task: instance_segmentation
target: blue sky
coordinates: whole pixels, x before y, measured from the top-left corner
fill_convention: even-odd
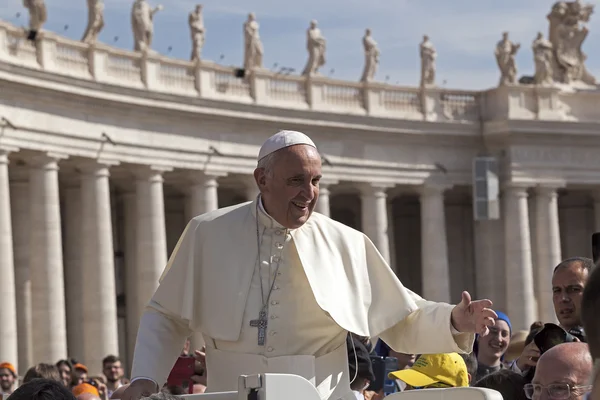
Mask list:
[[[271,68],[274,64],[294,68],[299,74],[306,60],[305,32],[311,19],[316,19],[328,43],[327,64],[320,72],[341,79],[358,80],[363,66],[362,38],[365,28],[371,28],[381,50],[381,64],[375,79],[383,81],[389,76],[389,82],[413,86],[418,84],[419,76],[418,46],[423,34],[428,34],[438,50],[438,84],[445,87],[471,89],[485,89],[496,85],[499,77],[493,54],[494,48],[503,31],[509,31],[511,39],[522,44],[517,59],[519,75],[533,73],[531,43],[539,30],[547,36],[548,26],[546,18],[554,0],[278,0],[204,0],[204,15],[207,37],[202,57],[228,65],[240,65],[242,61],[242,25],[249,11],[255,12],[261,27],[261,35],[265,48],[265,66]],[[186,0],[162,0],[165,9],[155,16],[155,37],[153,49],[177,58],[189,58],[191,45],[187,17],[197,2]],[[46,0],[50,17],[45,28],[79,40],[87,22],[86,0]],[[130,11],[133,0],[105,0],[105,28],[99,37],[102,42],[129,49],[133,48],[130,24]],[[600,81],[600,15],[594,15],[589,26],[591,33],[583,46],[588,56],[587,66]],[[21,25],[27,24],[27,13],[20,0],[0,0],[0,18]],[[600,14],[600,0],[594,0],[597,10]],[[158,5],[160,0],[149,0],[151,5]]]

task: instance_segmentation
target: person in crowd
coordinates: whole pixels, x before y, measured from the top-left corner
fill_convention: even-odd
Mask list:
[[[143,393],[158,392],[180,352],[185,339],[194,332],[202,333],[206,344],[209,391],[236,390],[239,375],[265,372],[292,373],[312,380],[324,399],[334,399],[351,395],[344,343],[348,332],[371,337],[378,336],[397,351],[420,353],[471,352],[475,332],[486,336],[496,317],[490,300],[472,301],[469,292],[463,292],[461,302],[457,306],[427,301],[404,287],[367,235],[313,211],[317,203],[321,176],[321,156],[314,142],[302,132],[281,131],[267,140],[260,149],[254,176],[260,194],[253,201],[207,213],[192,219],[185,228],[162,275],[158,286],[140,320],[132,367],[132,382],[121,400],[138,400]],[[298,362],[307,356],[314,356],[313,363]]]
[[[510,343],[512,328],[511,322],[507,315],[499,311],[495,311],[498,316],[493,327],[488,328],[490,333],[486,337],[478,336],[476,340],[475,352],[477,356],[478,367],[476,376],[474,380],[478,381],[488,374],[495,372],[505,367],[502,361],[504,354],[507,350]]]
[[[71,388],[71,383],[73,379],[73,365],[69,360],[63,359],[64,360],[59,360],[56,364],[63,383],[67,387]]]
[[[23,379],[23,384],[35,379],[48,379],[63,383],[61,377],[57,367],[55,365],[43,363],[40,363],[28,369]]]
[[[99,390],[96,386],[89,383],[82,383],[72,388],[72,394],[78,399],[76,400],[81,400],[80,397],[88,397],[97,398],[103,400],[101,394]],[[103,396],[107,399],[108,397]]]
[[[589,382],[592,371],[592,360],[587,343],[578,342],[558,344],[542,354],[538,361],[532,383],[525,384],[525,393],[529,399],[542,400],[550,399],[581,400],[592,390]]]
[[[22,384],[19,388],[16,389],[10,397],[10,400],[76,400],[76,398],[69,389],[65,387],[60,379],[50,379],[38,378]],[[56,368],[53,364],[52,367]]]
[[[582,325],[581,316],[581,305],[583,292],[590,273],[594,266],[593,260],[583,257],[573,257],[563,261],[554,268],[552,279],[553,302],[555,313],[561,327],[575,336],[582,341],[586,341]],[[526,376],[530,369],[535,368],[540,355],[540,351],[533,341],[526,346],[517,360],[511,365],[511,369]]]
[[[11,394],[17,379],[17,373],[16,369],[12,363],[6,362],[2,362],[0,365],[0,394]]]
[[[600,400],[600,318],[598,314],[600,309],[600,269],[597,265],[590,275],[583,293],[581,305],[581,318],[590,352],[591,356],[594,361],[594,367],[590,381],[593,385],[592,391],[588,400]]]
[[[520,374],[508,369],[502,369],[487,375],[473,385],[473,387],[492,389],[497,391],[502,395],[503,399],[510,400],[528,400],[524,390],[526,382],[525,378]]]
[[[560,326],[567,331],[577,336],[581,341],[585,341],[582,325],[581,316],[581,304],[583,292],[590,273],[594,265],[592,259],[581,257],[575,257],[562,261],[554,270],[552,280],[553,302],[556,315]]]
[[[417,359],[412,367],[390,373],[389,378],[396,379],[401,391],[420,389],[435,388],[465,387],[469,386],[469,379],[466,365],[462,357],[456,353],[449,353],[445,354],[423,354]]]
[[[73,364],[72,380],[71,385],[73,387],[83,383],[88,380],[88,367],[83,364],[77,362]]]
[[[103,374],[106,380],[106,385],[108,392],[109,398],[115,390],[124,385],[123,379],[124,377],[124,373],[121,361],[117,356],[113,355],[109,355],[103,359],[102,363],[103,367]]]
[[[382,340],[378,340],[375,350],[376,355],[383,357],[391,357],[396,359],[398,363],[396,368],[399,370],[411,367],[414,363],[418,355],[412,354],[408,354],[397,352],[391,348]]]
[[[468,375],[469,381],[469,385],[471,385],[475,382],[475,378],[477,374],[478,366],[477,356],[476,356],[474,352],[470,352],[472,353],[464,354],[460,354],[464,361],[467,368]]]
[[[375,381],[375,377],[372,366],[369,351],[360,339],[351,337],[349,334],[347,340],[347,345],[349,372],[350,379],[351,381],[350,386],[357,400],[365,400],[365,392],[371,382]]]

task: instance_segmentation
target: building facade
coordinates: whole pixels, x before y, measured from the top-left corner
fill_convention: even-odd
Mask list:
[[[406,286],[430,300],[458,302],[462,290],[493,300],[497,308],[508,312],[516,329],[523,329],[536,319],[553,320],[550,281],[552,268],[565,256],[590,256],[590,235],[600,228],[600,165],[599,116],[600,91],[513,84],[478,92],[430,88],[400,87],[376,82],[354,83],[316,76],[298,78],[258,69],[245,78],[237,78],[234,69],[207,61],[189,62],[72,41],[45,31],[33,45],[21,29],[0,20],[0,330],[0,358],[18,363],[21,373],[34,364],[73,356],[99,373],[103,356],[119,353],[129,365],[140,316],[187,221],[195,215],[255,198],[258,192],[252,176],[259,147],[265,139],[280,129],[302,130],[316,141],[324,161],[318,211],[368,234]],[[500,219],[474,222],[472,195],[474,157],[494,156],[501,166]]]

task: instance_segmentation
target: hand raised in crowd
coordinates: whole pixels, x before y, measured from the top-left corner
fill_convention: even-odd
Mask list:
[[[540,356],[540,350],[533,341],[525,347],[523,351],[519,357],[516,361],[516,364],[520,371],[525,371],[531,368],[536,367],[538,360]]]
[[[451,314],[451,322],[455,329],[462,333],[476,333],[482,336],[486,336],[489,332],[488,326],[493,326],[497,317],[496,313],[491,308],[492,304],[492,300],[480,300],[472,301],[469,292],[463,291],[461,303],[455,306]]]
[[[195,374],[190,379],[195,383],[194,388],[194,393],[204,393],[207,385],[207,378],[206,361],[205,346],[200,350],[194,350],[195,366]],[[198,384],[200,387],[196,387]]]

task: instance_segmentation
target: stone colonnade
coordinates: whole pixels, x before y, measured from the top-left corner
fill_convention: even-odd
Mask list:
[[[54,362],[69,355],[86,363],[93,373],[99,373],[103,356],[119,353],[115,275],[115,231],[114,200],[111,195],[111,163],[91,162],[76,163],[76,174],[58,173],[63,157],[51,153],[26,159],[26,166],[16,165],[9,170],[9,148],[0,152],[0,294],[0,335],[0,353],[3,359],[18,363],[20,372],[36,362]],[[531,224],[537,234],[532,242],[528,197],[531,188],[512,185],[503,189],[503,229],[505,246],[501,249],[504,259],[506,283],[505,305],[516,329],[523,329],[539,316],[546,320],[554,320],[549,282],[552,268],[562,259],[558,217],[557,187],[539,187],[534,190],[535,215]],[[137,167],[132,170],[134,182],[126,184],[120,194],[123,204],[127,347],[130,358],[140,316],[167,262],[167,236],[165,220],[164,168]],[[420,294],[430,300],[450,302],[451,293],[445,199],[449,186],[434,184],[415,188],[420,200],[421,244],[421,273],[424,278]],[[389,221],[389,185],[365,184],[356,188],[360,190],[362,228],[388,262],[403,255],[393,252],[393,225]],[[218,183],[224,175],[207,176],[200,173],[190,173],[186,178],[185,219],[219,208]],[[494,294],[494,253],[486,251],[486,245],[495,241],[492,230],[481,226],[477,234],[477,292]],[[317,211],[329,215],[331,210],[330,197],[338,182],[322,182]],[[258,193],[250,177],[244,177],[244,192],[246,199],[254,199]],[[596,218],[600,224],[600,196],[596,203]],[[539,267],[534,269],[533,256]]]

